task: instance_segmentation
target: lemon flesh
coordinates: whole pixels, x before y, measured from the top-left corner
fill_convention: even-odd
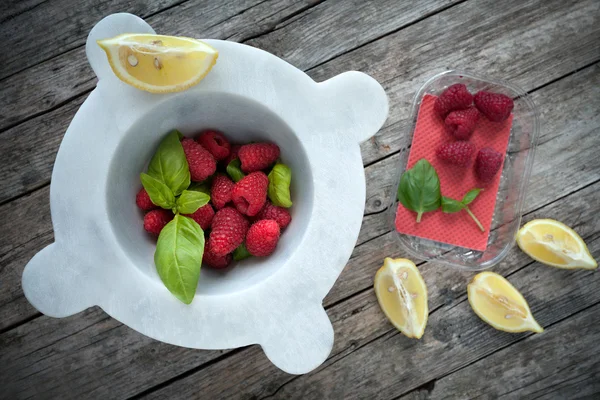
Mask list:
[[[396,259],[386,258],[383,265],[376,274],[375,278],[374,287],[379,304],[386,316],[397,329],[409,338],[421,339],[427,323],[428,315],[427,289],[424,281],[416,266],[412,261],[405,259]]]
[[[213,67],[218,57],[218,51],[202,41],[190,38],[148,34],[123,34],[112,38],[98,41],[99,46],[104,50],[107,55],[110,66],[117,77],[124,82],[142,90],[154,93],[165,93],[182,91],[200,82]]]
[[[572,229],[563,223],[550,219],[536,219],[524,225],[519,231],[517,235],[517,244],[524,252],[532,258],[544,264],[560,268],[569,269],[575,269],[579,268],[588,269],[595,269],[598,265],[590,253],[583,239]]]
[[[526,301],[518,290],[513,287],[504,277],[492,272],[483,272],[476,275],[469,284],[467,290],[469,303],[476,314],[484,321],[499,330],[510,332],[522,332],[527,331],[542,332],[543,328],[537,322],[533,317]]]

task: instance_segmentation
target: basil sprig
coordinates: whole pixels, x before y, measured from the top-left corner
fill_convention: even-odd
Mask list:
[[[474,201],[477,196],[478,196],[482,189],[475,188],[471,190],[466,193],[461,201],[456,200],[442,195],[442,211],[445,213],[455,213],[460,211],[465,210],[477,225],[482,232],[486,231],[483,226],[469,208],[467,205]]]
[[[441,201],[440,180],[434,167],[425,159],[420,159],[414,166],[403,173],[401,177],[397,195],[401,204],[408,209],[417,213],[416,222],[419,223],[424,212],[435,211],[440,207]]]
[[[204,233],[200,226],[193,219],[181,214],[192,214],[199,208],[207,204],[210,199],[208,186],[195,183],[191,185],[189,166],[180,140],[182,136],[180,132],[173,130],[163,139],[151,160],[147,172],[140,175],[143,186],[154,204],[163,208],[172,210],[175,216],[162,230],[158,238],[154,258],[155,265],[158,273],[166,288],[178,299],[186,304],[190,304],[194,297],[199,279],[204,247]]]

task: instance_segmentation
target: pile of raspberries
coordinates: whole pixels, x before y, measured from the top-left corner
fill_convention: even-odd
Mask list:
[[[444,120],[446,132],[455,137],[457,141],[440,146],[436,153],[439,158],[445,162],[463,167],[470,165],[476,149],[474,144],[468,141],[475,128],[481,113],[490,121],[497,122],[505,121],[510,115],[514,106],[513,99],[503,94],[481,91],[472,96],[464,84],[454,84],[447,88],[436,100],[434,104],[434,110],[437,115]],[[492,180],[502,165],[503,155],[488,146],[479,150],[475,160],[475,172],[480,181],[486,183]]]
[[[186,156],[192,181],[197,182],[209,183],[210,195],[210,202],[187,216],[195,220],[205,232],[206,239],[202,264],[218,269],[225,268],[231,263],[234,250],[243,244],[252,256],[263,257],[272,254],[276,247],[281,233],[290,223],[292,219],[288,209],[274,205],[266,198],[269,182],[266,172],[280,157],[280,149],[276,144],[263,142],[240,145],[232,145],[221,132],[206,129],[197,139],[183,138],[181,142]],[[157,207],[152,202],[146,190],[142,188],[136,195],[136,205],[146,213],[144,217],[144,227],[147,232],[157,236],[163,228],[174,216],[171,211]],[[241,170],[247,175],[237,182],[232,181],[224,172],[228,164],[237,158],[241,163]]]

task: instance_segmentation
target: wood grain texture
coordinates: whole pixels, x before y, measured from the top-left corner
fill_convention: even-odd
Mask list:
[[[592,351],[600,340],[600,326],[597,322],[600,317],[600,305],[597,304],[576,314],[569,319],[560,321],[546,329],[543,334],[529,336],[509,347],[501,350],[450,375],[434,382],[426,388],[412,392],[400,398],[404,400],[424,400],[447,399],[450,392],[456,398],[499,399],[575,399],[587,397],[591,398],[600,396],[600,360]]]
[[[466,299],[466,285],[474,274],[431,263],[424,263],[419,268],[428,287],[430,315],[424,337],[419,341],[408,339],[401,335],[384,318],[371,287],[328,310],[336,334],[333,353],[322,366],[309,374],[296,377],[282,373],[272,366],[258,348],[250,348],[203,369],[151,394],[148,398],[187,398],[199,396],[239,399],[252,398],[313,399],[391,398],[410,391],[435,378],[440,377],[520,340],[529,334],[512,334],[496,331],[479,320],[471,310]],[[590,293],[598,283],[600,276],[589,271],[567,271],[550,268],[534,262],[519,250],[513,249],[506,260],[493,270],[507,277],[523,294],[528,301],[537,320],[545,327],[600,301],[600,293]],[[590,219],[599,205],[595,193],[600,187],[597,183],[559,202],[554,203],[529,215],[526,221],[544,215],[564,215],[568,209],[571,213],[564,221],[578,228],[584,237],[593,237],[590,248],[593,253],[600,250],[600,223]],[[228,375],[226,382],[219,382],[219,376]],[[379,265],[370,272],[371,279]]]
[[[141,0],[85,1],[55,0],[40,2],[27,1],[27,5],[19,5],[17,10],[0,25],[0,41],[6,49],[12,50],[4,54],[3,61],[0,65],[0,79],[4,78],[85,43],[85,38],[94,24],[107,14],[118,12],[129,12],[142,16],[149,16],[165,8],[181,2],[181,0],[161,0],[149,2]]]
[[[376,137],[362,145],[368,185],[366,211],[356,249],[337,283],[324,301],[336,333],[333,353],[321,367],[305,376],[292,376],[274,368],[257,345],[238,350],[200,351],[172,346],[147,338],[109,317],[96,306],[66,320],[40,316],[23,297],[20,282],[23,267],[34,254],[53,240],[48,201],[48,184],[55,155],[67,125],[95,82],[81,46],[98,10],[125,3],[119,0],[100,2],[91,10],[74,7],[80,15],[57,23],[65,32],[48,31],[48,38],[58,37],[50,57],[41,52],[41,62],[2,80],[5,65],[13,69],[18,55],[0,68],[0,222],[0,362],[0,398],[195,398],[319,398],[431,398],[450,397],[570,398],[598,396],[598,363],[595,354],[599,332],[592,322],[599,317],[598,272],[555,270],[533,262],[516,248],[493,270],[507,276],[526,296],[538,321],[548,329],[542,335],[513,335],[495,331],[475,317],[466,302],[465,287],[472,274],[426,262],[419,266],[429,288],[431,317],[422,341],[407,340],[386,321],[372,292],[372,279],[384,256],[402,256],[384,210],[393,194],[391,172],[397,167],[397,151],[409,143],[403,138],[413,95],[428,77],[446,68],[461,68],[508,79],[530,91],[541,112],[542,133],[529,189],[525,221],[552,216],[574,227],[587,241],[594,256],[600,254],[599,204],[600,163],[594,153],[600,144],[600,64],[599,28],[600,4],[592,0],[543,2],[510,0],[500,3],[490,0],[394,2],[259,0],[255,1],[161,0],[142,7],[167,9],[147,19],[161,33],[222,38],[247,42],[284,57],[320,81],[352,68],[367,72],[383,83],[390,98],[390,118]],[[64,6],[64,0],[10,0],[0,5],[0,39],[6,22],[41,13],[47,3]],[[573,338],[576,332],[580,341],[565,347],[562,337]],[[37,47],[28,43],[22,55]],[[30,41],[41,35],[33,28]],[[126,3],[127,7],[142,6],[136,1]]]
[[[513,77],[527,90],[531,90],[592,61],[600,59],[600,46],[591,46],[592,38],[600,36],[600,25],[589,22],[588,14],[596,12],[598,2],[580,2],[575,5],[565,2],[552,2],[553,8],[543,9],[531,16],[540,30],[534,35],[529,34],[531,42],[527,45],[533,48],[542,37],[545,43],[536,48],[535,59],[543,59],[544,69],[528,69],[531,62],[528,57],[519,57],[511,53],[512,58],[482,59],[479,51],[493,54],[494,49],[506,42],[517,48],[522,45],[524,34],[522,26],[518,23],[507,25],[500,22],[513,20],[521,13],[532,11],[519,4],[513,4],[497,11],[495,2],[474,0],[474,6],[461,11],[469,18],[478,19],[479,13],[498,14],[497,18],[486,22],[503,28],[494,28],[479,34],[464,32],[469,26],[448,30],[438,19],[457,18],[456,9],[464,7],[465,2],[403,30],[402,35],[396,33],[325,64],[311,72],[311,76],[321,80],[350,69],[362,69],[384,83],[390,100],[390,114],[383,130],[371,140],[362,144],[363,160],[367,164],[398,151],[407,141],[402,139],[413,95],[422,83],[436,71],[442,70],[430,60],[436,60],[442,65],[452,65],[489,71],[490,75]],[[59,142],[55,139],[64,135],[64,129],[58,127],[67,126],[77,108],[67,104],[70,110],[57,111],[65,121],[55,121],[56,117],[39,116],[26,123],[28,132],[47,118],[52,120],[56,129],[44,131],[50,141],[49,145],[30,146],[31,157],[39,158],[38,153],[51,154],[48,161],[38,164],[47,166],[37,174],[39,181],[28,181],[21,176],[26,170],[19,164],[25,161],[17,155],[13,157],[13,147],[0,145],[0,152],[8,156],[0,162],[0,180],[7,182],[0,192],[0,203],[49,182],[51,167]],[[52,105],[73,95],[73,85],[77,85],[79,73],[63,75],[59,69],[56,73],[56,80],[68,86],[59,98],[51,100]],[[20,125],[1,133],[0,137],[14,137],[6,140],[7,145],[21,138],[27,147],[28,140],[23,140]],[[580,28],[558,33],[553,27],[559,20],[561,24],[577,24]],[[407,71],[398,63],[407,51],[411,52],[411,70]],[[440,47],[431,45],[443,32],[451,47]],[[410,47],[416,38],[423,43],[431,44],[414,50]],[[88,68],[86,58],[79,54],[78,62],[81,68]],[[577,47],[584,49],[571,58],[566,52]],[[467,55],[459,50],[465,40],[469,46]],[[356,60],[371,60],[368,67],[356,64]],[[9,107],[19,108],[28,107],[19,100]],[[38,87],[40,99],[47,95],[46,89]],[[0,93],[0,99],[7,101],[13,97]],[[527,74],[514,75],[520,70],[528,70]],[[557,39],[546,44],[546,39],[553,36]],[[367,202],[367,213],[374,212]],[[48,82],[51,91],[55,90],[54,85]],[[429,25],[423,30],[417,28],[422,25]],[[551,74],[546,70],[548,64],[552,69]],[[68,71],[76,64],[69,63]],[[475,52],[474,45],[481,47]],[[437,19],[432,24],[429,19]],[[91,81],[88,90],[94,85]]]

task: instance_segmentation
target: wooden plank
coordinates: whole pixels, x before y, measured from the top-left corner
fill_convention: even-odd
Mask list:
[[[431,314],[424,337],[419,341],[407,339],[390,325],[379,308],[373,290],[367,290],[328,310],[336,334],[332,356],[320,367],[310,374],[294,377],[277,370],[256,347],[250,348],[200,370],[150,394],[147,398],[192,398],[200,395],[204,398],[224,397],[232,399],[273,397],[277,399],[306,398],[390,398],[407,392],[438,376],[442,376],[523,338],[528,334],[509,334],[497,331],[486,325],[475,316],[466,301],[466,285],[474,274],[426,262],[419,267],[428,287]],[[600,276],[589,271],[567,271],[550,268],[535,263],[519,250],[513,249],[506,260],[494,269],[510,279],[528,300],[534,314],[543,326],[550,325],[600,301],[600,294],[596,289]],[[589,243],[592,253],[600,251],[600,222],[592,220],[600,204],[596,195],[600,182],[528,215],[526,220],[547,216],[561,216],[566,223],[576,226],[584,236],[596,238]],[[228,380],[222,380],[217,377],[227,374]],[[381,258],[390,254],[379,254]]]
[[[137,15],[147,16],[178,3],[182,0],[161,0],[149,2],[140,0],[128,1],[121,0],[106,2],[97,2],[83,1],[73,2],[69,0],[54,0],[42,2],[27,2],[32,4],[19,6],[19,10],[0,24],[0,42],[3,46],[4,57],[0,69],[0,80],[66,51],[84,44],[88,33],[94,24],[107,14],[118,12],[130,12]]]
[[[416,2],[410,1],[392,1],[330,0],[304,13],[275,26],[274,31],[249,41],[249,45],[265,49],[286,60],[302,70],[306,70],[336,57],[351,49],[377,39],[387,34],[398,30],[420,19],[444,9],[459,2],[459,0],[427,1]]]
[[[86,20],[85,29],[75,26],[80,32],[74,36],[76,46],[60,55],[36,64],[3,80],[0,89],[0,131],[23,120],[46,112],[87,93],[96,86],[96,78],[87,62],[84,45],[89,29],[109,11]],[[232,36],[240,40],[259,34],[269,29],[279,21],[305,8],[313,2],[286,0],[273,0],[267,1],[253,0],[217,2],[206,0],[183,1],[179,0],[167,0],[179,5],[147,18],[148,23],[152,25],[157,32],[165,34],[177,34],[195,37],[210,37],[223,39]],[[125,11],[123,7],[119,8],[118,3],[113,4],[120,11]],[[138,2],[129,8],[134,11],[134,7]]]
[[[546,329],[543,335],[532,335],[513,345],[434,382],[426,388],[412,392],[400,399],[424,400],[447,399],[450,393],[453,398],[513,399],[572,399],[585,397],[592,398],[600,396],[600,361],[595,350],[600,340],[600,305],[596,304],[566,320],[557,323]]]
[[[391,112],[385,128],[371,141],[362,145],[364,163],[370,163],[381,157],[388,156],[400,149],[404,136],[401,121],[406,122],[410,102],[420,83],[440,68],[432,64],[433,59],[444,65],[467,67],[470,62],[475,66],[484,63],[479,52],[493,53],[496,46],[505,41],[522,46],[536,48],[535,61],[542,58],[544,65],[552,65],[551,72],[544,68],[529,70],[530,58],[525,56],[492,59],[489,66],[480,65],[480,69],[496,75],[516,78],[516,82],[530,90],[600,58],[600,49],[592,45],[590,36],[594,38],[600,35],[600,25],[589,22],[589,15],[596,11],[597,2],[579,2],[575,5],[560,1],[551,2],[539,11],[534,12],[515,0],[513,5],[508,4],[499,12],[491,0],[474,0],[473,7],[465,7],[466,3],[454,7],[394,34],[374,43],[336,59],[311,72],[314,78],[321,80],[349,69],[362,69],[384,82],[389,95]],[[16,164],[7,163],[5,168],[0,168],[0,180],[8,180],[0,195],[0,203],[49,181],[51,168],[39,175],[40,181],[21,184],[24,169],[20,167],[21,158],[8,155],[7,160],[15,160]],[[489,14],[485,21],[492,27],[488,30],[476,29],[479,24],[447,28],[440,20],[462,17],[477,20],[480,13]],[[535,35],[524,35],[523,26],[517,23],[505,26],[504,21],[518,20],[517,16],[529,11],[537,30]],[[425,46],[412,51],[411,43],[418,38],[422,42],[435,41],[443,28],[448,39],[448,47]],[[61,69],[56,74],[56,81],[69,86],[64,93],[69,96],[74,95],[71,86],[79,84],[80,73],[61,75]],[[398,68],[398,60],[402,60],[402,54],[409,50],[415,56],[410,60],[414,68],[400,75],[404,68]],[[57,147],[31,147],[32,154],[56,152]],[[579,28],[558,32],[555,28],[555,20]],[[30,82],[30,86],[35,88],[39,98],[45,98],[48,93],[44,87]],[[1,134],[17,136],[26,142],[21,134],[20,125]],[[63,134],[63,130],[45,131],[45,136],[53,138]],[[362,68],[354,58],[362,60],[372,60],[367,67]],[[6,107],[28,107],[18,100]],[[461,53],[461,45],[467,41],[469,54]],[[44,115],[30,120],[31,124],[40,124]],[[0,146],[2,154],[10,154],[13,149]],[[48,82],[48,90],[57,90],[54,82]],[[14,96],[0,95],[0,99],[17,98],[16,92]],[[527,75],[517,75],[520,70],[528,70]],[[8,168],[16,173],[2,175]],[[50,103],[65,98],[61,95]],[[27,95],[27,102],[36,97]],[[571,54],[572,49],[579,49],[577,53]],[[416,28],[425,24],[427,29]],[[474,39],[479,47],[475,50]],[[87,91],[93,86],[91,81]],[[500,25],[507,29],[499,30]],[[72,60],[74,66],[78,60]],[[80,62],[87,62],[80,57]]]

